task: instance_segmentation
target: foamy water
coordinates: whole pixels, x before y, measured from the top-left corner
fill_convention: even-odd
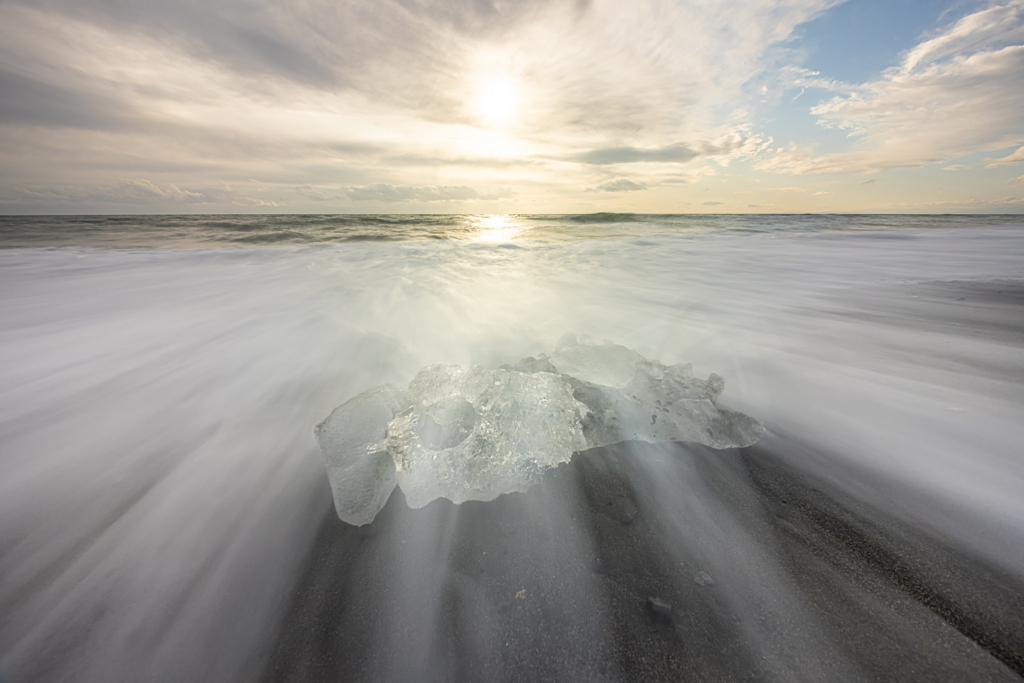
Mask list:
[[[347,398],[389,381],[404,387],[419,369],[434,362],[493,367],[549,350],[565,331],[619,343],[666,364],[691,361],[698,376],[719,373],[727,385],[720,401],[818,454],[812,461],[791,453],[794,464],[822,473],[852,492],[1019,574],[1024,563],[1024,342],[1011,323],[1004,334],[976,333],[970,325],[922,323],[912,306],[942,281],[1024,285],[1024,231],[1013,218],[761,218],[709,220],[615,216],[601,220],[514,217],[378,220],[373,229],[358,223],[344,237],[299,218],[284,246],[241,247],[220,228],[179,221],[171,233],[147,219],[122,218],[85,236],[77,223],[53,219],[46,229],[5,217],[3,243],[23,246],[0,251],[0,673],[13,681],[29,676],[58,680],[250,680],[258,674],[319,521],[332,504],[313,427]],[[962,293],[948,295],[950,311],[970,308],[988,328],[998,325],[984,304]],[[245,234],[288,233],[287,218]]]

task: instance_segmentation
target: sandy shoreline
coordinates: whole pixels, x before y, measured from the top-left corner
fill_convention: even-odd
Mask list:
[[[266,681],[373,680],[759,680],[777,677],[826,680],[1017,680],[1024,667],[1024,588],[1013,578],[877,512],[870,518],[836,501],[844,496],[793,472],[763,447],[718,452],[680,444],[667,448],[632,444],[580,453],[530,492],[456,506],[440,499],[422,510],[408,510],[398,490],[376,521],[363,529],[343,524],[331,515],[325,520],[266,673]],[[678,516],[658,512],[660,486],[637,460],[654,457],[688,483]],[[672,623],[653,618],[644,601],[651,596],[672,604]]]
[[[829,458],[781,435],[773,435],[749,449],[717,451],[689,444],[654,445],[631,443],[579,453],[529,492],[455,506],[443,499],[411,511],[398,489],[373,525],[357,529],[338,521],[331,509],[323,523],[265,672],[264,681],[391,680],[833,680],[1019,680],[1024,673],[1024,582],[980,555],[857,494],[858,486],[899,503],[899,487],[865,473],[829,471]],[[1024,289],[1017,282],[917,284],[861,292],[865,315],[900,328],[988,339],[1010,349],[1024,345]],[[930,359],[1016,386],[1021,377],[1008,357]],[[671,621],[652,612],[648,597],[671,605]]]

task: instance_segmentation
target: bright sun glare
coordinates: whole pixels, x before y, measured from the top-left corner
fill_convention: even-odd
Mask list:
[[[519,98],[516,88],[508,80],[492,80],[485,83],[478,93],[474,101],[474,108],[479,118],[487,125],[491,127],[506,127],[511,124],[515,117]]]
[[[490,215],[477,217],[478,232],[475,239],[479,241],[490,242],[505,242],[510,241],[523,231],[522,227],[513,221],[512,216],[502,215]]]

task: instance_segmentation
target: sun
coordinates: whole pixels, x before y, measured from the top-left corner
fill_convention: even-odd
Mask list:
[[[486,125],[493,128],[505,128],[512,124],[516,117],[519,101],[519,95],[515,85],[508,80],[502,79],[495,79],[484,82],[473,101],[473,109],[480,120]]]

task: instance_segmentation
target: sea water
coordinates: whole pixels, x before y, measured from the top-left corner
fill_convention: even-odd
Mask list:
[[[789,453],[793,465],[829,478],[842,488],[1019,575],[1024,564],[1024,325],[1024,219],[1008,216],[667,216],[601,214],[577,216],[299,216],[5,217],[0,220],[0,397],[0,674],[62,680],[250,680],[259,673],[320,520],[334,506],[314,428],[346,400],[386,383],[406,387],[421,369],[440,363],[491,369],[550,351],[566,332],[622,346],[666,367],[689,362],[699,378],[715,373],[725,379],[719,405],[751,415],[772,434],[808,449]]]

